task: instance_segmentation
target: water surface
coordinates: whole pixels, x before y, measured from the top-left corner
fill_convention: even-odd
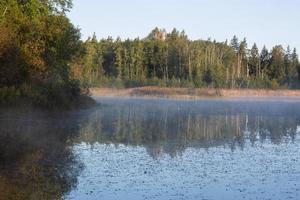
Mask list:
[[[180,100],[150,99],[98,98],[103,106],[87,110],[67,112],[54,112],[24,111],[7,109],[1,110],[0,119],[0,199],[60,199],[300,199],[300,101],[277,99],[270,101],[265,99],[219,100],[186,101]]]

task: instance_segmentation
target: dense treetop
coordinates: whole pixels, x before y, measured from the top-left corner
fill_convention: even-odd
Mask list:
[[[102,83],[108,80],[118,80],[129,85],[136,85],[155,84],[171,86],[214,87],[272,87],[276,88],[280,86],[293,88],[299,85],[299,62],[296,50],[289,47],[285,49],[280,45],[273,47],[270,51],[265,47],[260,51],[255,43],[249,49],[246,38],[240,41],[235,35],[231,41],[219,42],[208,40],[189,40],[185,32],[174,29],[169,33],[162,29],[155,28],[146,38],[141,39],[137,38],[132,40],[122,40],[118,37],[115,41],[110,37],[106,39],[97,40],[95,35],[84,42],[86,53],[81,59],[78,59],[73,68],[76,74],[80,74],[83,81],[90,83]]]
[[[72,3],[70,0],[3,0],[0,4],[0,82],[0,96],[1,101],[10,101],[14,98],[23,97],[38,104],[48,105],[65,104],[80,96],[79,82],[75,81],[70,75],[69,71],[71,62],[74,56],[78,56],[81,51],[82,47],[79,30],[71,24],[65,13],[71,7]]]

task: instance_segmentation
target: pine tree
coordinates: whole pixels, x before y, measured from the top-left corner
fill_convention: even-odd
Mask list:
[[[118,37],[116,41],[115,42],[114,53],[115,51],[115,62],[114,62],[116,69],[116,75],[118,79],[120,79],[124,78],[124,71],[123,69],[124,65],[123,61],[123,57],[122,57],[123,55],[122,50],[123,52],[122,43],[122,42],[120,38]]]
[[[270,55],[268,49],[264,46],[261,52],[260,56],[260,60],[261,76],[260,78],[265,78],[265,76],[268,72],[270,64]]]
[[[245,37],[242,42],[241,41],[238,53],[238,58],[239,56],[238,63],[238,70],[237,74],[238,78],[239,78],[244,75],[247,70],[247,56],[248,52],[247,47],[247,42]],[[244,73],[244,74],[241,73],[245,72]]]
[[[295,73],[294,75],[296,75],[293,77],[298,77],[298,80],[300,80],[300,65],[298,56],[296,48],[294,48],[291,56],[292,68]]]
[[[214,40],[207,41],[201,40],[194,41],[189,40],[185,32],[174,29],[162,39],[161,34],[165,30],[156,28],[146,38],[141,40],[138,38],[133,40],[129,39],[123,41],[119,38],[115,41],[111,38],[98,41],[95,36],[84,43],[87,53],[85,65],[90,71],[87,75],[91,80],[100,78],[104,76],[111,78],[117,78],[121,80],[128,81],[137,80],[141,82],[154,78],[162,80],[166,83],[170,80],[175,84],[191,83],[198,86],[208,85],[214,87],[247,87],[251,81],[255,84],[256,79],[264,79],[266,84],[270,81],[275,81],[282,85],[287,84],[291,85],[295,83],[295,80],[298,74],[299,64],[298,57],[295,48],[291,54],[291,50],[284,51],[280,45],[274,47],[270,54],[265,46],[264,46],[260,54],[255,42],[250,50],[247,47],[247,42],[245,37],[240,43],[235,35],[228,46],[225,42],[219,43]]]
[[[251,76],[255,76],[257,79],[260,75],[260,64],[259,51],[255,42],[251,49],[250,54],[249,61],[248,66],[249,64],[249,75]]]
[[[290,46],[288,46],[284,56],[284,60],[285,74],[285,82],[289,85],[291,84],[293,77],[294,76],[296,71],[293,68],[291,57],[291,51]]]
[[[282,46],[280,45],[276,45],[272,50],[271,55],[270,70],[268,71],[270,79],[275,79],[280,83],[282,83],[284,80],[285,75],[284,58],[284,50]]]
[[[234,35],[231,41],[231,46],[235,51],[237,54],[239,50],[239,43],[238,39],[236,35]]]

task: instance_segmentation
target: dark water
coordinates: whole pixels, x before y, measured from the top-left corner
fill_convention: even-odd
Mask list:
[[[87,110],[67,112],[45,112],[2,109],[0,115],[0,199],[145,199],[293,199],[300,199],[300,101],[268,100],[208,100],[196,101],[120,99],[103,98],[98,100],[103,106]]]

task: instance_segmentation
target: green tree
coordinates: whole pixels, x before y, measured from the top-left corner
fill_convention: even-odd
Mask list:
[[[247,52],[248,54],[247,49],[247,42],[245,37],[242,42],[241,42],[239,46],[238,57],[238,65],[237,74],[237,78],[241,78],[240,77],[245,75],[247,70]]]
[[[270,63],[270,67],[268,71],[268,74],[271,79],[275,79],[280,83],[282,83],[284,80],[285,73],[284,62],[284,50],[282,46],[281,45],[277,45],[272,49]]]
[[[259,51],[256,44],[254,42],[254,44],[251,49],[250,54],[249,61],[248,66],[249,64],[249,72],[248,72],[250,76],[255,76],[256,78],[260,77],[260,64]]]
[[[260,63],[261,73],[261,77],[259,78],[265,78],[265,74],[268,72],[270,63],[270,55],[266,47],[264,46],[260,54]]]
[[[161,84],[179,86],[193,86],[200,87],[204,86],[217,87],[232,87],[265,86],[270,85],[270,81],[284,85],[289,79],[292,84],[295,77],[298,60],[296,52],[287,54],[278,46],[274,47],[271,54],[264,46],[260,55],[256,43],[248,51],[246,38],[239,43],[237,36],[234,36],[229,46],[226,41],[219,43],[214,40],[189,40],[185,32],[174,29],[169,33],[166,33],[164,29],[154,28],[146,38],[142,39],[137,38],[133,39],[122,40],[118,37],[115,41],[111,38],[97,41],[97,45],[90,45],[91,41],[86,41],[84,46],[96,46],[101,49],[99,54],[94,57],[103,57],[102,68],[103,76],[112,79],[117,79],[125,83],[129,81],[131,86],[142,84],[146,84],[150,80],[155,80],[155,84]],[[95,50],[88,53],[95,55]]]
[[[36,0],[21,1],[15,0],[5,0],[0,2],[0,11],[5,10],[0,22],[0,56],[0,87],[13,87],[21,90],[22,96],[29,98],[36,103],[49,106],[60,104],[64,105],[80,96],[81,91],[76,81],[72,79],[70,72],[70,65],[73,60],[81,51],[80,32],[70,22],[65,14],[71,7],[71,1],[68,0],[64,1],[48,0],[44,1]],[[27,89],[24,89],[25,85]]]

